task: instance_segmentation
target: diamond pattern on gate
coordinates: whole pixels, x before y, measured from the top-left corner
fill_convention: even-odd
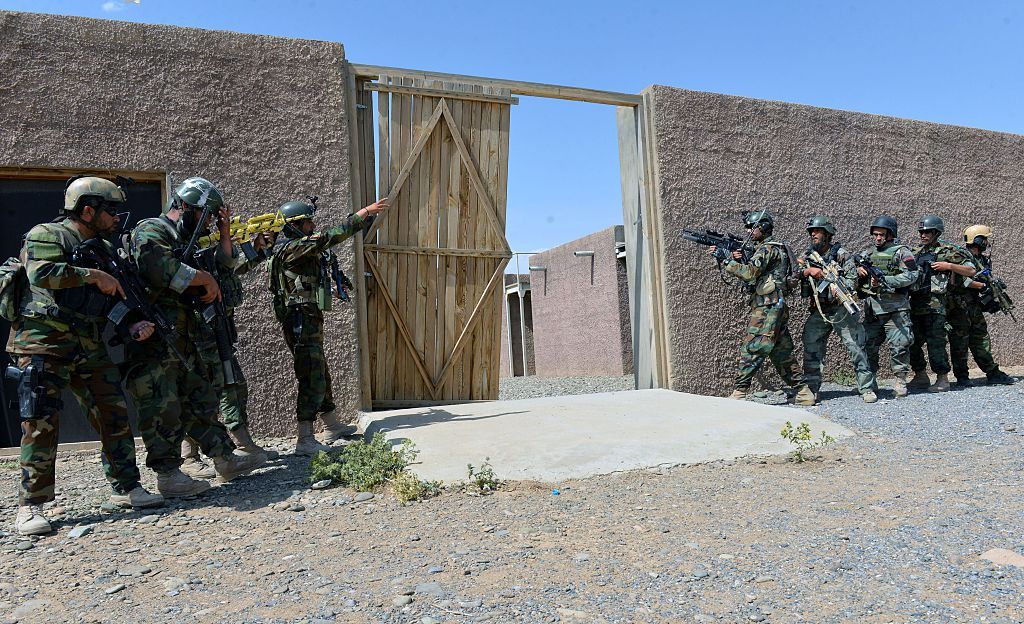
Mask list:
[[[382,294],[425,385],[436,400],[456,359],[460,354],[473,330],[483,308],[483,304],[494,289],[511,255],[511,251],[496,212],[493,200],[454,120],[446,101],[442,98],[414,145],[388,195],[389,202],[393,202],[408,181],[413,168],[435,130],[440,134],[439,124],[443,119],[451,135],[479,199],[478,211],[486,218],[489,226],[502,248],[498,250],[480,250],[506,252],[499,261],[480,296],[474,303],[471,314],[451,350],[445,357],[441,371],[432,376],[429,372],[426,364],[414,345],[411,331],[397,308],[395,295],[388,286],[382,275],[383,271],[374,260],[371,251],[365,253],[366,264],[373,274]],[[382,225],[384,219],[376,219],[364,237],[369,239]],[[379,254],[396,253],[378,249]],[[419,205],[411,208],[419,210]]]

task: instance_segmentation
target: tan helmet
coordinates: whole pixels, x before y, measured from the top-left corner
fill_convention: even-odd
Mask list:
[[[992,237],[992,228],[985,225],[973,225],[966,228],[963,233],[965,243],[970,244],[978,244],[974,241],[980,236],[986,240]]]
[[[126,202],[126,196],[124,190],[113,182],[104,178],[92,176],[76,176],[68,181],[65,192],[65,197],[63,210],[69,212],[74,210],[80,206],[82,199],[90,197],[97,198],[109,204],[120,204]]]

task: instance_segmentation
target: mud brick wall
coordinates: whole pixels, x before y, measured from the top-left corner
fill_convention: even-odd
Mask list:
[[[936,213],[945,219],[947,240],[961,241],[964,227],[978,222],[994,227],[995,264],[1009,284],[1011,297],[1024,302],[1024,279],[1015,273],[1016,252],[1024,241],[1021,198],[1024,193],[1024,136],[844,111],[654,86],[653,93],[661,218],[665,253],[665,275],[672,389],[720,395],[732,389],[738,344],[746,326],[747,309],[741,294],[723,285],[713,262],[697,246],[678,237],[682,227],[710,227],[741,233],[740,212],[767,205],[777,218],[776,235],[800,251],[806,247],[805,221],[813,214],[831,215],[839,229],[837,239],[853,250],[867,247],[869,222],[880,213],[892,214],[900,221],[900,239],[911,244],[916,240],[916,223],[923,214]],[[988,316],[996,359],[1004,366],[1024,364],[1024,332],[1006,316]],[[842,346],[833,337],[826,378],[849,364]],[[796,300],[790,325],[802,356],[800,335],[808,309],[804,302]],[[770,385],[782,384],[773,370],[761,381]]]
[[[343,74],[344,52],[341,44],[164,26],[0,11],[0,167],[87,168],[166,172],[175,182],[199,174],[216,183],[235,212],[247,216],[271,211],[285,201],[313,193],[322,197],[317,219],[325,225],[338,221],[350,211],[349,178]],[[239,329],[239,358],[249,383],[252,429],[261,434],[293,434],[296,385],[290,357],[272,313],[264,269],[245,277],[247,301],[236,313]],[[351,305],[327,314],[326,350],[332,367],[335,399],[351,415],[359,405],[354,312]],[[351,242],[342,247],[343,268],[352,271]]]

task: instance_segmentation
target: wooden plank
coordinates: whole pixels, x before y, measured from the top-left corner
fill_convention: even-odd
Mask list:
[[[509,155],[510,106],[501,106],[499,124],[498,184],[495,197],[497,216],[502,226],[502,236],[505,240],[507,245],[506,227],[507,223],[507,194]],[[495,332],[495,340],[491,350],[500,361],[501,340],[500,335],[500,327]],[[500,377],[496,374],[492,382],[491,397],[497,399],[500,392]],[[527,358],[524,341],[522,358],[523,366],[523,375],[527,375],[526,364]],[[521,334],[525,341],[525,334],[522,330],[525,320],[522,309],[520,309]],[[509,352],[511,357],[511,343],[509,343]],[[517,303],[521,302],[520,298],[516,297]],[[501,364],[496,361],[496,366]]]
[[[421,278],[420,283],[425,292],[421,300],[422,309],[418,312],[423,321],[423,353],[424,363],[432,379],[439,369],[436,363],[438,311],[437,300],[437,270],[439,255],[424,255],[420,260]],[[421,238],[420,245],[437,248],[442,186],[446,188],[441,172],[441,147],[446,126],[439,123],[433,135],[425,157],[429,165],[429,189],[427,207],[427,226],[425,230],[425,239]],[[429,85],[440,90],[441,83],[434,82]]]
[[[436,125],[425,127],[420,131],[428,135],[428,139],[419,155],[418,185],[415,226],[407,246],[425,246],[429,225],[430,207],[429,203],[431,187],[437,185],[433,183],[430,157],[431,151],[430,146],[436,134]],[[426,307],[426,256],[417,254],[410,257],[410,265],[413,276],[411,295],[412,315],[410,321],[418,357],[426,364],[426,323],[425,319]],[[436,108],[437,98],[421,96],[420,123],[425,123]],[[412,396],[421,397],[430,392],[429,387],[420,387],[418,383],[416,390]],[[428,378],[432,379],[432,375],[428,368]]]
[[[473,303],[468,296],[470,288],[469,280],[470,262],[467,258],[458,258],[456,272],[457,293],[456,302],[456,335],[452,341],[452,351],[449,355],[449,361],[453,362],[454,373],[451,391],[454,397],[465,398],[469,397],[465,387],[466,370],[471,370],[463,359],[453,350],[468,321],[469,308]],[[460,247],[469,247],[472,243],[469,235],[471,220],[473,216],[470,205],[474,194],[466,165],[462,158],[462,152],[455,150],[459,155],[460,179],[460,193],[458,243]],[[460,111],[458,117],[452,117],[458,121],[459,135],[472,123],[471,117],[472,103],[463,101],[457,101]],[[455,134],[453,134],[453,145],[455,140]],[[459,87],[465,89],[464,84]]]
[[[457,149],[455,149],[451,131],[449,126],[448,136],[449,140],[449,173],[450,177],[448,202],[447,245],[456,248],[461,247],[459,238],[461,215],[462,192],[461,157]],[[457,302],[460,285],[458,279],[461,261],[457,258],[446,258],[445,289],[445,308],[446,312],[444,332],[444,349],[439,370],[447,363],[456,340],[459,309]],[[462,103],[456,99],[451,105],[452,115],[457,124],[461,122]],[[454,382],[444,383],[442,396],[447,400],[455,399]],[[456,88],[452,83],[448,88]]]
[[[437,79],[465,83],[474,83],[493,87],[510,89],[511,93],[520,95],[589,102],[619,106],[639,106],[643,100],[640,95],[559,85],[455,74],[370,65],[352,64],[359,75],[371,77],[380,74],[398,75],[422,79]]]
[[[643,106],[638,109],[643,149],[642,186],[643,190],[641,210],[644,215],[644,235],[650,252],[647,256],[650,265],[644,269],[650,273],[649,280],[654,339],[653,368],[656,372],[655,382],[659,388],[666,388],[671,375],[669,345],[667,334],[668,317],[667,302],[664,289],[663,268],[665,264],[661,223],[661,205],[657,165],[658,160],[654,124],[651,114],[654,108],[652,91],[646,90],[643,97]]]
[[[399,245],[408,246],[415,235],[419,213],[418,198],[419,191],[418,180],[418,156],[428,135],[419,131],[422,98],[417,96],[404,96],[407,100],[407,116],[403,123],[403,134],[406,138],[406,153],[402,156],[403,171],[408,171],[408,177],[401,181],[401,171],[395,188],[392,192],[404,196],[403,205],[404,210]],[[415,265],[408,256],[399,256],[400,275],[396,290],[392,294],[395,298],[399,318],[411,336],[410,350],[402,353],[402,360],[399,369],[402,374],[402,385],[396,398],[407,398],[415,395],[416,377],[409,374],[417,363],[411,354],[415,351],[415,339],[412,335],[414,316],[414,297],[417,276],[415,272]],[[404,79],[403,84],[410,84],[412,79]]]
[[[373,402],[373,410],[385,410],[404,409],[428,407],[465,404],[468,403],[486,403],[491,401],[459,400],[382,400]],[[20,448],[16,447],[10,455],[17,456],[20,452]],[[99,442],[95,442],[95,448],[99,448]],[[61,445],[61,451],[65,446]]]
[[[409,97],[404,95],[392,95],[390,127],[391,141],[390,164],[390,176],[391,186],[387,189],[390,196],[400,169],[404,160],[405,144],[408,132],[404,129]],[[388,312],[392,319],[388,326],[386,361],[388,392],[382,399],[392,399],[398,396],[404,372],[398,365],[401,360],[398,356],[398,321],[394,311],[389,305]],[[405,213],[405,197],[399,195],[389,211],[390,221],[390,231],[386,244],[401,244],[401,231]],[[380,258],[388,262],[387,297],[397,291],[399,281],[401,277],[398,259],[381,254]],[[392,82],[398,81],[401,85],[402,78],[391,78]]]
[[[649,389],[657,387],[652,366],[652,340],[649,293],[644,289],[645,279],[643,273],[645,262],[643,257],[646,252],[644,241],[641,207],[641,147],[638,134],[637,108],[621,107],[617,109],[618,136],[620,159],[620,170],[624,231],[626,247],[626,264],[634,370],[634,381],[636,389]]]
[[[362,207],[366,194],[364,187],[366,178],[364,167],[373,165],[365,162],[365,152],[363,127],[368,121],[369,111],[358,106],[364,98],[363,93],[358,87],[354,73],[350,71],[346,61],[345,68],[346,82],[347,120],[351,186],[351,201],[350,208],[353,213]],[[353,244],[356,275],[353,276],[358,289],[355,295],[355,305],[359,372],[360,404],[361,409],[369,409],[372,404],[367,315],[365,296],[365,281],[363,270],[362,234],[358,233],[354,238]]]
[[[491,347],[494,316],[493,311],[496,294],[503,290],[496,288],[493,293],[480,293],[483,300],[474,345],[474,398],[483,399],[491,398],[489,394],[490,380],[494,374]],[[483,201],[479,206],[480,211],[490,209],[494,214],[494,197],[497,184],[496,169],[493,165],[496,158],[497,124],[497,104],[483,103],[481,107],[480,135],[477,156],[480,167],[481,178],[491,201],[489,208]],[[497,239],[503,239],[496,213],[489,229],[485,220],[478,227],[478,247],[486,249],[494,245],[500,244]],[[484,259],[477,259],[478,275],[487,275],[494,270],[495,263]],[[484,90],[479,85],[476,90]]]
[[[374,279],[373,312],[377,326],[375,355],[377,359],[374,374],[374,384],[373,391],[375,399],[391,395],[387,393],[388,379],[391,375],[387,365],[387,341],[389,318],[389,313],[379,291],[387,286],[387,283]],[[379,153],[378,174],[379,193],[386,195],[390,188],[390,94],[382,93],[377,96],[378,108],[378,149]],[[376,234],[367,234],[369,241],[387,240],[392,208],[376,219],[382,222]],[[387,275],[386,265],[381,272]],[[374,258],[379,258],[379,254],[373,254]]]
[[[439,167],[438,218],[437,244],[439,249],[448,249],[448,222],[449,214],[451,169],[450,164],[450,149],[452,145],[450,129],[444,124],[438,134],[439,149],[438,154]],[[447,276],[449,256],[439,254],[437,258],[435,289],[436,313],[434,345],[434,359],[430,369],[433,376],[440,371],[445,361],[446,342],[445,338],[448,282]],[[448,89],[447,83],[442,83],[442,88]]]
[[[479,156],[476,149],[480,144],[480,133],[483,104],[478,102],[465,102],[463,106],[469,108],[469,122],[466,127],[468,131],[455,139],[457,147],[464,138],[463,148],[468,151],[463,155],[467,173],[475,191],[470,194],[469,209],[470,219],[468,229],[467,247],[482,247],[479,233],[485,217],[481,213],[481,203],[487,201],[486,192],[481,194],[481,177],[479,173]],[[466,347],[463,352],[463,381],[462,388],[463,396],[469,398],[480,398],[474,392],[478,376],[476,372],[476,331],[468,332]],[[466,306],[468,310],[475,310],[484,291],[482,287],[486,278],[480,274],[481,264],[475,259],[469,258],[467,262],[467,289]],[[479,319],[467,316],[467,323],[472,319],[475,325]],[[471,91],[475,86],[467,85]],[[464,124],[466,112],[464,108]]]
[[[452,248],[420,247],[416,246],[410,247],[394,245],[387,245],[365,244],[364,249],[370,252],[381,252],[402,254],[479,257],[488,258],[509,258],[513,255],[509,252],[497,250],[491,250]]]
[[[411,353],[414,349],[412,339],[404,323],[398,322],[397,325],[400,335],[404,341],[405,345]],[[382,289],[381,294],[394,317],[398,319],[397,307],[387,290]],[[425,384],[428,388],[433,387],[427,372],[421,365],[416,367]],[[375,262],[369,259],[367,265],[378,281],[381,279],[380,272]],[[420,360],[417,358],[412,358],[415,364],[420,364]]]
[[[519,100],[515,97],[473,93],[469,94],[450,91],[439,88],[433,88],[417,86],[411,87],[388,85],[383,85],[375,83],[366,83],[362,88],[369,91],[384,91],[392,93],[440,97],[453,97],[458,93],[457,97],[462,99],[475,100],[495,103],[518,104]]]
[[[361,315],[363,329],[365,333],[365,343],[360,337],[361,361],[361,372],[366,379],[362,381],[365,398],[361,397],[361,409],[366,410],[372,407],[375,343],[371,344],[371,336],[375,342],[376,319],[369,314],[371,309],[368,297],[368,282],[365,277],[366,273],[363,248],[364,236],[360,233],[356,236],[355,263],[355,274],[357,313]],[[373,129],[377,121],[373,115],[373,93],[359,91],[359,102],[364,107],[357,110],[362,131],[362,158],[361,167],[364,176],[363,185],[364,195],[361,204],[365,205],[376,198],[376,168]]]

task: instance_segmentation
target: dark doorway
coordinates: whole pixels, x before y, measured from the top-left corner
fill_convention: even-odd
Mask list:
[[[62,206],[66,179],[44,179],[10,178],[0,176],[0,261],[19,254],[23,235],[36,224],[56,219]],[[132,228],[138,220],[160,215],[164,197],[162,184],[156,181],[139,182],[126,188],[130,213],[126,229]],[[95,440],[99,437],[86,420],[72,394],[68,390],[63,397],[65,406],[61,413],[59,441],[63,443]],[[14,386],[5,380],[0,401],[2,408],[3,424],[0,428],[0,446],[11,447],[20,445],[20,425],[16,406],[11,406],[9,400],[16,399]],[[6,344],[10,331],[10,324],[0,318],[0,335]],[[0,358],[1,371],[11,362],[5,351]],[[119,348],[110,352],[117,362],[122,358]],[[135,412],[129,401],[130,419],[135,427]]]

